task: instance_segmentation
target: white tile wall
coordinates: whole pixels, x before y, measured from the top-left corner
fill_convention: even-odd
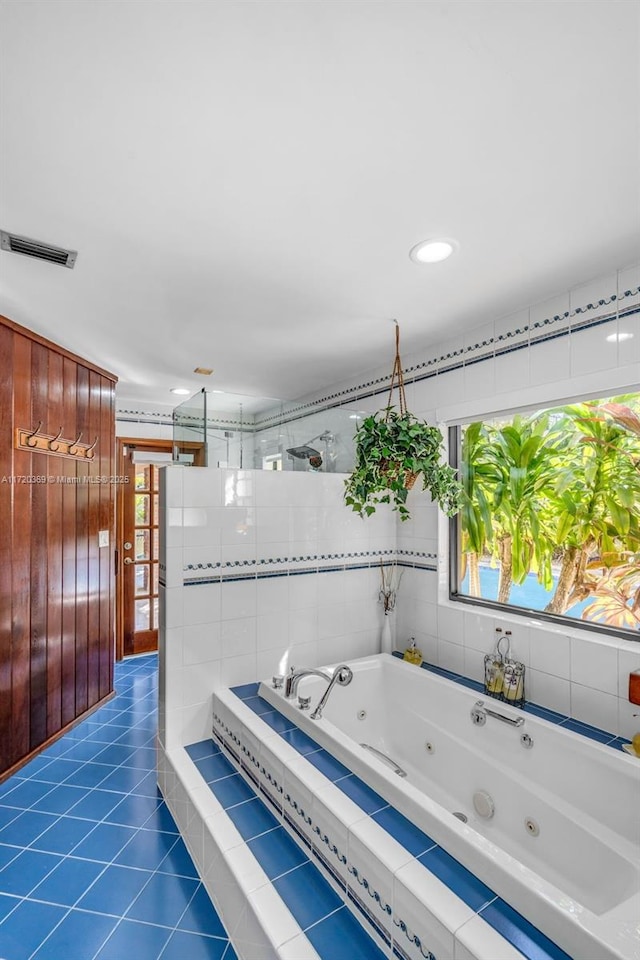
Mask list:
[[[545,674],[567,679],[571,678],[571,650],[572,638],[559,633],[540,628],[535,631],[534,641],[530,644],[530,662],[531,668]]]
[[[617,650],[600,642],[579,638],[573,638],[571,642],[571,677],[572,683],[616,695],[618,691],[618,675]]]
[[[215,662],[220,684],[250,681],[302,657],[311,665],[377,652],[379,639],[378,570],[316,574],[182,588],[181,564],[250,562],[250,572],[286,570],[294,557],[400,549],[406,560],[425,561],[418,554],[439,554],[439,572],[405,568],[394,619],[394,647],[403,650],[413,635],[425,659],[481,680],[484,654],[494,647],[496,626],[513,631],[512,652],[528,666],[528,695],[539,703],[627,737],[638,723],[626,698],[629,669],[640,668],[640,647],[629,641],[606,641],[577,627],[557,631],[545,623],[451,604],[446,593],[446,529],[428,495],[416,488],[409,497],[413,520],[403,524],[386,508],[364,521],[343,505],[343,476],[169,467],[161,499],[168,521],[160,542],[167,587],[162,593],[167,669],[165,696],[169,705],[184,701],[173,689],[181,669]],[[577,315],[574,310],[640,284],[640,266],[634,265],[479,328],[467,336],[430,348],[428,356],[437,357],[494,336],[493,350],[509,344],[526,344],[523,349],[471,365],[472,351],[437,363],[438,375],[408,385],[412,410],[440,424],[460,415],[482,416],[518,403],[547,405],[585,391],[635,389],[640,383],[640,318],[624,321],[634,340],[612,345],[605,340],[616,321],[580,332],[575,325],[611,310],[611,303]],[[565,330],[566,335],[537,344],[529,338]],[[357,409],[378,409],[380,399],[349,403]],[[640,299],[637,295],[618,302],[621,310]],[[462,368],[446,373],[443,367],[462,360]],[[558,315],[563,319],[545,326],[543,320]],[[280,558],[280,563],[259,563],[268,558]]]
[[[570,372],[571,352],[570,354],[571,340],[569,335],[548,340],[534,345],[530,350],[530,379],[532,385],[543,384],[549,384],[567,377]]]
[[[566,715],[571,715],[571,686],[569,680],[546,673],[542,673],[530,667],[525,676],[527,698],[539,705]]]
[[[252,681],[285,671],[290,664],[311,666],[378,652],[381,610],[378,603],[379,571],[376,567],[345,572],[295,574],[257,579],[256,571],[271,573],[354,561],[354,554],[373,550],[366,562],[395,549],[396,518],[388,510],[380,508],[372,522],[365,522],[343,504],[344,477],[337,475],[169,467],[162,471],[162,503],[170,519],[161,536],[161,552],[167,586],[161,590],[163,678],[161,729],[166,742],[186,743],[180,725],[187,725],[193,740],[208,736],[208,700],[213,688]],[[187,564],[222,564],[209,570],[187,570]],[[183,577],[215,580],[183,586]],[[237,572],[248,579],[227,579]],[[290,558],[311,557],[303,563]],[[234,568],[235,561],[249,563]]]
[[[613,321],[571,334],[571,375],[577,377],[595,371],[614,368],[618,365],[618,344],[607,340],[608,336],[617,332],[617,321]]]
[[[481,397],[493,396],[496,391],[496,378],[495,361],[493,355],[481,362],[473,363],[465,362],[463,379],[464,383],[464,398],[469,399],[474,399]]]
[[[530,354],[528,349],[521,349],[496,357],[494,362],[495,374],[495,394],[500,394],[510,391],[516,390],[529,385],[531,374]]]
[[[482,681],[484,655],[494,647],[496,626],[513,631],[512,650],[527,666],[527,692],[530,700],[627,738],[640,729],[640,718],[631,716],[640,709],[627,703],[628,672],[640,668],[640,644],[616,639],[604,639],[579,627],[556,630],[546,622],[507,616],[467,605],[458,607],[448,600],[446,524],[441,524],[440,573],[412,570],[404,575],[397,611],[398,632],[397,647],[403,649],[408,636],[414,635],[427,660]],[[506,409],[518,403],[549,405],[596,389],[601,395],[640,388],[640,317],[631,317],[624,325],[635,337],[622,344],[609,344],[605,338],[615,327],[615,321],[580,332],[575,325],[615,310],[616,301],[564,318],[564,314],[640,284],[640,268],[637,264],[566,292],[494,323],[495,349],[508,344],[527,343],[524,349],[412,385],[412,402],[416,410],[436,408],[431,422],[442,422],[462,416],[481,417],[500,410],[501,394]],[[413,492],[410,501],[415,516],[410,523],[398,525],[398,549],[418,551],[433,532],[433,522],[420,513],[428,501],[422,492]],[[529,345],[529,338],[565,330],[567,335]],[[486,327],[480,327],[465,337],[465,343],[475,343]],[[429,349],[429,356],[439,356],[450,345],[443,343]],[[640,295],[619,302],[619,309],[640,300]],[[496,377],[493,397],[485,388]],[[556,316],[563,319],[543,326],[545,319]],[[438,605],[435,617],[425,599]],[[522,332],[509,338],[505,334],[518,329]]]

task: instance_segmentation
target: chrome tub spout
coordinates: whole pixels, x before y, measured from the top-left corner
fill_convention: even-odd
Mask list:
[[[332,676],[330,672],[314,668],[301,668],[296,670],[293,666],[285,679],[284,694],[287,699],[295,697],[297,693],[298,685],[301,679],[307,676],[317,676],[331,682]]]

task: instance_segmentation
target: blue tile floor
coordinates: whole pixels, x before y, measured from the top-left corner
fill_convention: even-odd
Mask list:
[[[0,786],[0,959],[7,960],[233,960],[237,956],[198,876],[176,826],[156,786],[155,747],[157,700],[157,656],[149,655],[115,664],[115,686],[117,695]]]

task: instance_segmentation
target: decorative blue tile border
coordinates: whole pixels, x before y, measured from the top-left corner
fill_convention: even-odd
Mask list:
[[[572,960],[556,944],[498,897],[496,893],[431,840],[431,844],[418,858],[426,869],[436,868],[436,876],[472,909],[526,956],[536,960]],[[320,835],[326,846],[354,879],[358,886],[348,884],[348,896],[371,926],[373,932],[387,947],[393,943],[394,954],[404,959],[407,955],[395,937],[390,938],[382,920],[383,916],[391,919],[393,924],[412,945],[417,946],[425,960],[438,960],[426,945],[426,939],[411,929],[400,916],[394,916],[392,909],[366,877],[354,864],[348,862],[330,838],[324,838],[311,817],[285,792],[284,799],[314,834]],[[401,827],[397,829],[388,821],[384,826],[375,820],[413,855],[412,844],[414,837],[407,838],[405,819],[393,806],[387,804],[380,813],[399,818]],[[239,744],[239,739],[214,712],[214,734],[223,748],[228,749],[228,737]],[[258,683],[231,689],[244,703],[256,712],[255,703],[262,698],[257,696]],[[345,781],[359,781],[362,786],[362,797],[366,796],[367,785],[353,773],[332,781],[341,790]],[[366,801],[359,799],[358,792],[350,791],[348,795],[367,814]],[[308,835],[295,824],[295,832],[306,846],[310,846]],[[319,744],[316,752],[306,755],[307,759],[324,754],[332,758]],[[372,910],[364,900],[361,890],[366,892],[377,910]],[[298,728],[288,719],[284,717],[288,731]],[[323,869],[327,856],[316,857]],[[287,816],[288,821],[293,827],[296,821]],[[427,843],[432,839],[423,834]],[[315,763],[316,768],[321,769],[322,764]],[[429,858],[428,865],[424,862],[425,856]],[[272,713],[280,713],[272,706]],[[335,868],[329,872],[334,877]]]
[[[419,949],[422,956],[427,960],[437,960],[432,952],[425,947],[420,938],[409,929],[403,920],[396,921],[394,918],[394,923],[405,936],[408,941]],[[394,954],[404,960],[412,960],[397,942],[394,938]]]
[[[289,792],[276,785],[278,792],[289,809],[280,806],[279,797],[270,798],[268,789],[260,784],[260,791],[283,816],[284,820],[305,848],[311,852],[320,865],[337,884],[370,925],[374,934],[381,940],[386,952],[392,941],[391,933],[377,912],[391,919],[391,908],[367,878],[352,864],[348,864],[346,856],[313,820],[307,811]],[[320,763],[317,768],[328,774],[332,768],[336,778],[330,778],[342,790],[346,781],[360,784],[362,796],[367,789],[366,785],[306,735],[302,734],[306,741],[315,745],[316,749],[312,754],[305,750],[306,742],[291,745],[309,760],[324,755],[330,768],[324,771],[325,763]],[[213,716],[214,726],[213,732],[223,749],[229,749],[228,739],[237,745],[241,742],[239,738],[217,714],[214,706]],[[268,723],[269,718],[255,702],[261,699],[253,692],[259,687],[255,685],[243,685],[239,692],[249,695],[239,697]],[[287,734],[298,729],[295,725],[267,703],[273,716],[281,718],[282,724],[269,723],[275,729],[284,725],[288,729],[280,731],[280,736],[288,742]],[[273,783],[271,777],[257,758],[251,756],[251,752],[244,744],[241,749],[255,767]],[[345,883],[338,866],[347,868],[348,875],[354,878],[357,885]],[[315,834],[335,858],[335,865],[325,854],[325,850],[312,840]],[[201,753],[201,744],[186,748],[193,757]],[[367,903],[361,893],[361,888],[372,899]],[[200,767],[205,761],[199,758],[193,761]],[[246,773],[248,767],[243,760],[240,764]],[[215,793],[215,783],[210,785]],[[390,806],[384,801],[386,810]],[[355,801],[364,809],[361,802]]]
[[[307,758],[315,761],[314,766],[322,772],[325,765],[322,755],[327,757],[329,779],[429,869],[435,867],[437,876],[503,936],[527,956],[552,960],[569,960],[568,955],[435,843],[430,837],[419,830],[421,843],[416,836],[417,829],[389,804],[372,814],[368,808],[368,795],[371,791],[360,778],[337,767],[332,777],[331,770],[339,762],[270,705],[257,696],[259,684],[247,684],[232,689],[261,719],[267,719],[262,710],[281,716],[283,722],[280,736]],[[325,846],[326,853],[320,856],[317,846],[313,845],[314,855],[343,890],[345,885],[336,867],[347,865],[349,873],[383,913],[389,914],[389,907],[371,884],[352,864],[348,864],[345,856],[288,793],[284,798],[291,808],[320,839]],[[624,741],[604,731],[533,704],[528,704],[523,709],[619,750]],[[358,888],[350,884],[347,892],[350,898],[371,924],[378,937],[388,944],[384,926],[358,893]],[[393,917],[393,923],[413,945],[417,946],[425,960],[437,960],[416,931],[411,930],[401,918]],[[484,692],[481,683],[424,662],[422,668],[460,683],[478,692]],[[309,839],[290,816],[285,817],[306,846],[311,846]],[[404,959],[408,956],[394,937],[393,954]],[[335,868],[325,854],[331,852],[337,861]],[[347,783],[362,787],[354,790],[346,787]],[[416,853],[416,842],[423,848],[421,853]],[[219,736],[221,744],[227,747],[224,736]],[[261,785],[261,792],[274,803]],[[240,742],[235,734],[231,739]],[[278,724],[269,723],[276,730]],[[295,731],[298,735],[298,740],[292,735]]]
[[[243,580],[270,579],[276,577],[335,572],[351,572],[357,570],[379,568],[382,559],[384,567],[394,564],[397,552],[394,548],[382,550],[356,551],[332,554],[317,554],[300,557],[272,557],[234,561],[206,562],[184,565],[183,572],[188,575],[183,577],[183,586],[191,586]],[[272,565],[281,565],[279,570],[268,569]],[[417,563],[402,563],[397,565],[417,566]],[[196,571],[200,571],[202,575],[192,576]],[[423,554],[424,558],[434,555]],[[293,564],[302,564],[298,568]]]
[[[624,301],[640,293],[640,287],[633,287],[574,309],[527,324],[475,343],[470,342],[453,351],[426,359],[403,370],[406,385],[414,383],[484,361],[579,332],[640,313],[640,307],[632,304],[625,309]],[[236,432],[257,433],[268,428],[302,419],[317,410],[331,409],[388,391],[389,375],[385,375],[296,406],[286,413],[273,414],[250,422],[218,417],[208,419],[208,425],[233,428]],[[144,411],[134,409],[116,408],[116,419],[120,422],[154,423],[173,427],[173,419],[166,412]],[[599,317],[590,318],[589,313],[607,306],[614,308]],[[554,325],[576,318],[582,318],[564,328],[554,330]],[[180,420],[200,422],[202,418],[187,416]],[[515,338],[527,334],[527,340],[513,342]],[[487,348],[480,356],[470,356],[483,348]]]
[[[626,309],[621,306],[624,300],[640,293],[640,287],[635,287],[588,304],[500,334],[475,343],[468,343],[455,350],[425,360],[403,369],[405,384],[414,383],[480,362],[543,343],[551,339],[567,336],[604,324],[640,313],[640,307],[632,304]],[[384,375],[300,405],[283,415],[274,414],[256,422],[257,430],[307,417],[315,409],[329,409],[388,392],[389,375]],[[596,318],[589,318],[588,313],[606,306],[616,306],[612,310]],[[560,330],[553,330],[554,325],[583,315],[585,319],[573,323]],[[527,334],[527,339],[520,342],[513,342],[513,338]],[[480,356],[469,356],[484,348],[489,348]]]
[[[173,420],[170,412],[131,410],[116,407],[116,422],[141,423],[151,423],[163,426],[173,426]]]
[[[229,802],[230,792],[223,786],[232,778],[221,770],[218,779],[206,780],[207,762],[212,754],[225,755],[210,741],[204,741],[185,748],[212,791],[224,805],[230,817],[251,851],[273,882],[299,868],[312,869],[318,874],[314,886],[319,886],[325,906],[320,908],[321,916],[314,920],[313,926],[317,927],[343,907],[343,903],[337,901],[337,896],[310,858],[312,845],[304,830],[299,824],[300,820],[308,826],[312,823],[311,818],[289,794],[283,795],[291,810],[283,810],[278,800],[274,805],[296,837],[300,840],[302,846],[297,855],[292,851],[290,840],[280,824],[264,804],[265,799],[270,799],[260,784],[251,767],[257,768],[264,776],[266,771],[257,758],[251,757],[246,745],[240,748],[249,761],[241,759],[241,768],[251,779],[257,796],[249,798],[240,793]],[[362,928],[357,928],[354,946],[362,950],[362,955],[377,960],[383,960],[383,954],[378,951]],[[228,750],[228,738],[239,746],[241,740],[214,714],[221,732],[214,731],[221,746]],[[296,915],[295,892],[286,887],[278,891],[289,908]],[[332,960],[333,954],[321,953],[325,960]],[[256,801],[262,809],[247,809]],[[335,879],[335,871],[330,868],[329,873]],[[203,753],[208,746],[209,754]],[[282,786],[278,790],[282,795]]]

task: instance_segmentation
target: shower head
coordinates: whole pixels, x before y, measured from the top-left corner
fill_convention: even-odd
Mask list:
[[[291,456],[300,459],[309,459],[313,457],[321,457],[320,453],[313,447],[306,445],[302,445],[297,447],[288,448],[286,452]]]

